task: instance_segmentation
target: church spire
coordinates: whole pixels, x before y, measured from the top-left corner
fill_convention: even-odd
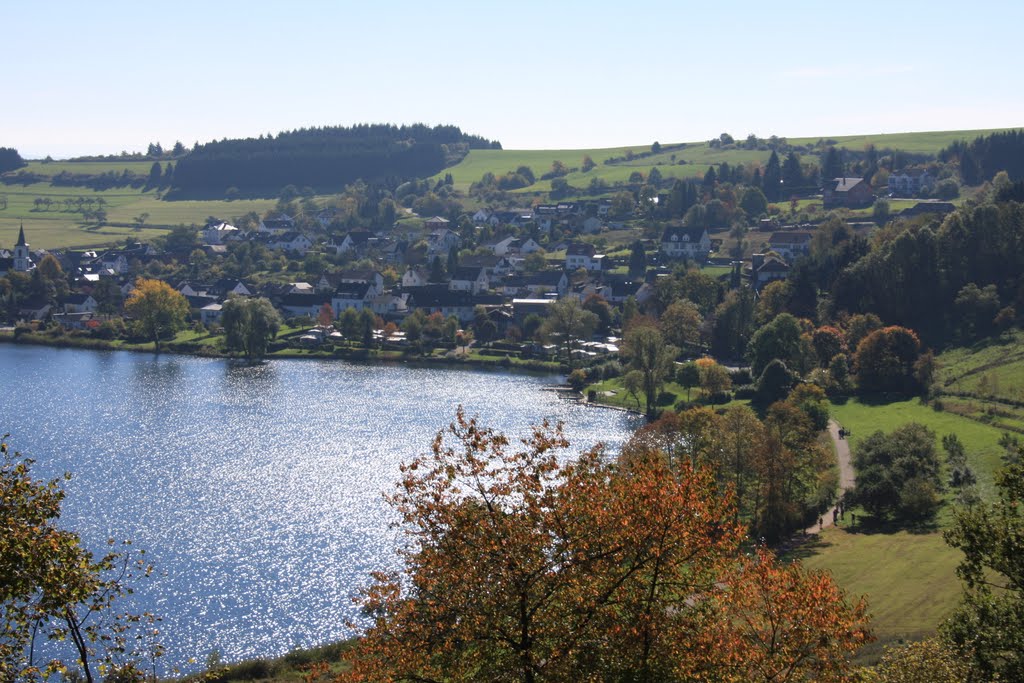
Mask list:
[[[22,223],[20,228],[18,240],[15,246],[27,246],[25,238],[23,223]]]

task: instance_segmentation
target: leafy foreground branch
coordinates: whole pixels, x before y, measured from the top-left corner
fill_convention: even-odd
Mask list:
[[[687,461],[672,466],[654,450],[616,467],[597,448],[572,459],[565,456],[568,445],[559,428],[545,424],[517,445],[459,412],[454,422],[435,439],[431,452],[404,466],[402,480],[390,500],[403,519],[407,536],[402,573],[377,575],[360,602],[373,621],[364,638],[345,656],[353,668],[341,676],[345,681],[658,681],[845,680],[849,674],[848,654],[871,639],[863,599],[852,606],[828,574],[778,564],[770,552],[741,553],[744,531],[736,522],[732,492],[717,485],[711,471]]]
[[[143,561],[143,551],[133,552],[128,541],[97,560],[81,544],[78,534],[56,527],[64,494],[60,480],[40,481],[31,476],[32,460],[9,452],[6,440],[0,443],[0,681],[40,681],[58,675],[91,683],[96,680],[132,681],[146,679],[143,666],[152,666],[163,651],[158,641],[157,619],[149,614],[138,615],[119,609],[119,599],[132,592],[129,586],[135,577],[149,574],[152,568]]]

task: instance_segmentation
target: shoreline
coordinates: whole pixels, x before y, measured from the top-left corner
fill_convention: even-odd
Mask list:
[[[548,390],[558,392],[561,398],[589,407],[626,413],[632,416],[643,417],[644,413],[627,407],[589,400],[584,393],[571,389],[564,381],[570,371],[558,362],[511,360],[508,356],[487,360],[441,356],[412,356],[395,350],[336,347],[331,351],[291,348],[269,354],[255,364],[276,360],[303,360],[342,361],[355,364],[384,365],[401,365],[424,368],[439,367],[480,371],[501,371],[532,375],[557,375],[563,378],[561,383],[550,385]],[[192,342],[165,342],[159,352],[139,346],[118,345],[108,340],[83,337],[51,337],[35,332],[26,333],[15,338],[12,328],[0,330],[0,344],[32,346],[93,351],[126,352],[158,356],[165,354],[224,360],[245,363],[245,359],[218,351],[209,346]]]
[[[353,363],[396,364],[425,367],[441,366],[449,368],[458,368],[514,371],[529,374],[554,374],[564,376],[569,373],[561,364],[549,361],[513,359],[495,356],[493,361],[476,358],[411,355],[398,350],[337,347],[330,351],[310,349],[290,348],[267,354],[260,362],[276,360],[320,360],[325,361],[340,360]],[[0,343],[6,344],[99,351],[142,353],[154,355],[169,354],[244,362],[245,358],[221,352],[207,345],[187,341],[181,342],[163,342],[159,351],[142,345],[120,345],[108,340],[84,337],[50,337],[42,333],[30,332],[15,337],[12,329],[0,330]]]

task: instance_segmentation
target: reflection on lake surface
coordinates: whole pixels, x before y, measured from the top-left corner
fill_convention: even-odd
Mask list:
[[[256,367],[237,366],[222,360],[15,346],[0,344],[0,363],[7,385],[0,402],[0,430],[11,432],[10,445],[37,459],[36,477],[72,472],[61,523],[80,532],[90,547],[99,551],[107,537],[132,539],[156,566],[160,576],[137,584],[139,607],[161,613],[168,652],[164,666],[183,666],[217,648],[226,660],[272,655],[349,636],[344,621],[358,616],[350,601],[371,570],[394,566],[392,518],[380,495],[397,481],[399,462],[427,449],[435,432],[452,419],[459,403],[485,424],[520,437],[542,419],[563,420],[574,447],[584,448],[603,441],[614,452],[636,423],[622,413],[581,407],[542,389],[558,378],[438,369],[352,365],[340,362],[278,361]]]

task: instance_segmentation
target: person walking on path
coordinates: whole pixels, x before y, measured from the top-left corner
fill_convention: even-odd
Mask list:
[[[839,483],[841,491],[839,501],[829,512],[833,513],[831,522],[827,515],[818,519],[819,523],[804,530],[804,534],[815,534],[827,527],[836,524],[845,494],[854,488],[855,477],[852,465],[848,440],[841,437],[840,432],[845,436],[851,434],[849,430],[841,427],[835,420],[829,420],[828,430],[834,444],[840,473],[840,479]]]

